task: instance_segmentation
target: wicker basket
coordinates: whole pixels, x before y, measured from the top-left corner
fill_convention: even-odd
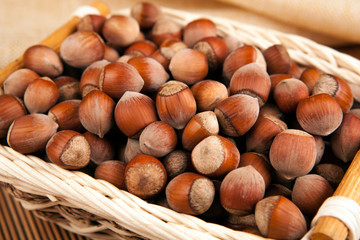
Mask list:
[[[25,156],[7,147],[0,145],[0,181],[4,187],[11,191],[14,197],[21,201],[24,208],[32,210],[39,216],[48,221],[54,222],[66,229],[94,239],[245,239],[264,239],[254,235],[230,229],[216,224],[208,223],[196,217],[176,212],[164,207],[148,203],[125,191],[121,190],[102,180],[96,180],[85,173],[65,170],[55,165],[33,156]],[[192,20],[201,17],[211,18],[217,25],[220,35],[224,36],[229,35],[239,38],[242,42],[256,46],[262,50],[274,44],[282,44],[287,48],[292,59],[301,65],[315,67],[325,72],[340,76],[350,83],[360,85],[360,62],[354,58],[302,37],[248,25],[226,19],[198,15],[176,10],[163,8],[163,12],[170,18],[183,25]],[[350,187],[346,178],[351,178],[352,183],[359,181],[357,176],[349,174],[357,165],[356,157],[343,180],[342,185]],[[129,14],[129,9],[124,9],[115,13]],[[357,189],[350,189],[351,193]],[[337,190],[335,194],[342,192]]]

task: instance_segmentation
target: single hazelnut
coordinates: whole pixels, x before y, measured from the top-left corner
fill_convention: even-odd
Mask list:
[[[249,166],[237,168],[228,173],[223,180],[221,184],[220,191],[220,200],[222,205],[229,213],[239,215],[246,215],[250,213],[254,210],[256,203],[261,200],[264,196],[265,190],[265,184],[264,179],[262,176],[253,166],[249,165]]]
[[[187,124],[182,134],[182,144],[183,148],[190,151],[201,141],[205,138],[209,136],[216,135],[219,133],[219,126],[218,121],[216,115],[213,111],[204,111],[194,115]]]
[[[110,62],[114,62],[118,60],[120,56],[118,51],[114,48],[106,44],[105,46],[104,59]]]
[[[151,156],[147,155],[138,155],[131,160],[126,166],[125,171],[125,185],[127,190],[131,193],[141,198],[146,199],[153,197],[159,194],[165,187],[167,180],[166,170],[162,164],[159,160]]]
[[[189,120],[195,115],[196,111],[196,102],[194,97],[191,91],[188,86],[184,83],[177,81],[168,81],[159,88],[157,92],[156,99],[156,106],[159,117],[162,121],[166,122],[170,125],[176,129],[183,129],[186,125]]]
[[[157,20],[161,18],[162,14],[161,8],[155,4],[151,2],[139,2],[132,6],[130,11],[130,15],[139,23],[140,28],[144,29],[148,29],[152,27],[154,27],[153,26]]]
[[[129,47],[125,49],[124,54],[125,55],[140,56],[149,57],[157,48],[157,46],[152,41],[146,40],[142,40],[144,41],[139,41],[132,43]]]
[[[301,127],[306,131],[310,133],[315,135],[326,136],[330,134],[336,130],[340,125],[342,121],[343,117],[343,112],[340,106],[335,99],[328,94],[323,93],[321,94],[314,95],[299,102],[296,111],[296,118]]]
[[[114,100],[105,93],[98,90],[93,90],[82,99],[79,108],[79,118],[81,123],[86,130],[97,135],[102,139],[106,133],[111,129],[113,121],[113,114],[115,106]]]
[[[160,49],[156,49],[158,50],[155,50],[153,54],[150,57],[157,61],[158,62],[163,66],[166,71],[167,71],[169,66],[170,62],[163,54],[162,56]],[[126,61],[127,63],[127,60]]]
[[[343,168],[338,165],[331,163],[319,163],[315,168],[315,172],[319,175],[326,179],[334,188],[336,188],[343,178],[343,177],[345,173],[343,169]]]
[[[270,78],[267,72],[257,63],[250,63],[241,67],[235,71],[231,78],[229,87],[230,95],[239,94],[246,94],[257,98],[259,103],[260,107],[264,105],[269,97],[271,84]]]
[[[186,48],[188,49],[183,49],[175,53],[171,60],[170,59],[169,69],[172,75],[176,80],[181,81],[189,85],[195,84],[206,77],[208,73],[208,65],[206,55],[198,50],[192,49]]]
[[[205,18],[200,18],[192,21],[186,24],[183,30],[183,39],[184,41],[189,47],[193,47],[194,44],[200,40],[205,38],[206,37],[216,37],[217,35],[217,29],[216,25],[212,20]]]
[[[322,159],[323,155],[324,155],[325,147],[325,143],[323,139],[323,137],[315,135],[314,136],[316,144],[316,158],[315,165],[319,164]]]
[[[206,177],[195,173],[186,172],[177,176],[170,181],[166,187],[166,198],[168,203],[170,207],[176,211],[192,215],[199,215],[205,212],[210,208],[215,196],[215,187],[212,181]]]
[[[353,97],[351,89],[349,85],[342,79],[333,75],[327,74],[322,74],[316,82],[312,90],[312,95],[314,95],[322,93],[327,93],[333,97],[335,98],[335,99],[341,107],[341,108],[344,113],[348,112],[351,108],[353,104]]]
[[[120,99],[116,105],[114,113],[114,117],[117,125],[121,132],[130,137],[138,136],[145,127],[149,124],[153,122],[158,120],[154,101],[151,98],[144,94],[130,91],[127,91]]]
[[[14,120],[10,126],[7,135],[7,142],[11,148],[15,149],[14,150],[24,154],[29,153],[33,153],[44,149],[48,141],[57,131],[58,125],[52,118],[44,114],[36,113],[22,116]]]
[[[289,74],[279,73],[277,74],[273,74],[269,75],[271,83],[270,95],[271,94],[272,94],[277,84],[283,80],[291,78],[293,78],[293,76]]]
[[[226,35],[228,36],[224,36],[224,38],[223,38],[228,49],[228,53],[229,53],[240,47],[244,46],[244,44],[239,38],[232,35]]]
[[[165,122],[161,121],[155,121],[146,126],[141,133],[139,138],[140,150],[145,154],[150,155],[156,157],[162,157],[166,155],[174,150],[177,144],[177,135],[174,129],[170,125]]]
[[[80,81],[80,88],[81,96],[84,97],[90,92],[93,90],[100,90],[100,83],[99,78],[103,77],[104,71],[104,67],[111,63],[107,60],[103,59],[95,62],[88,66],[83,72]]]
[[[0,138],[2,138],[6,136],[9,128],[13,121],[22,116],[26,115],[27,113],[22,100],[14,96],[7,94],[3,94],[5,95],[0,95]]]
[[[124,47],[128,46],[134,42],[135,42],[140,32],[140,28],[138,22],[134,18],[122,15],[118,15],[114,14],[107,19],[104,24],[102,31],[103,36],[108,42],[108,43],[117,47]]]
[[[154,24],[149,34],[149,38],[157,45],[160,46],[165,40],[170,39],[176,39],[181,40],[182,34],[182,27],[175,21],[169,18],[162,18],[157,21]]]
[[[272,171],[273,171],[268,159],[265,155],[253,152],[245,152],[247,153],[242,153],[240,156],[240,162],[237,167],[243,167],[251,165],[252,166],[261,174],[264,179],[265,184],[265,188],[266,188],[270,185],[272,178]]]
[[[202,52],[206,55],[208,63],[209,69],[212,73],[213,72],[219,68],[222,67],[224,61],[228,53],[227,45],[223,39],[219,37],[206,37],[195,43],[194,47],[192,48]]]
[[[260,114],[256,121],[254,125],[251,129],[246,136],[246,150],[264,154],[268,154],[272,142],[275,136],[286,129],[287,129],[286,123],[277,117],[266,113]]]
[[[75,131],[71,130],[62,130],[53,135],[49,140],[46,145],[46,153],[50,161],[59,166],[66,169],[79,169],[84,167],[88,165],[90,161],[90,157],[91,151],[90,146],[86,139],[79,133]]]
[[[330,141],[332,150],[336,157],[340,159],[345,162],[351,162],[359,149],[360,143],[360,134],[358,130],[360,125],[360,109],[351,109],[349,113],[344,113],[342,121],[340,125],[331,136],[331,140]]]
[[[332,196],[333,192],[334,192],[331,186],[327,180],[321,176],[316,174],[309,174],[296,178],[292,191],[292,201],[296,204],[303,214],[308,215],[306,216],[312,217],[316,214],[318,210],[323,203],[328,197]]]
[[[128,64],[129,64],[136,68],[142,78],[144,82],[144,85],[141,91],[144,92],[154,92],[170,78],[170,76],[169,75],[161,64],[155,60],[149,57],[134,57],[130,59],[129,58]]]
[[[73,67],[83,69],[87,67],[91,64],[99,60],[103,59],[105,50],[105,44],[101,37],[97,33],[93,32],[76,32],[71,34],[66,38],[64,40],[61,44],[60,49],[60,55],[63,60],[69,65]]]
[[[183,173],[192,169],[191,159],[191,155],[189,152],[182,150],[175,150],[165,156],[164,161],[163,159],[163,164],[166,170],[168,178],[171,179]]]
[[[225,138],[218,135],[214,136],[210,136],[204,139],[197,144],[194,148],[191,153],[191,157],[192,163],[195,169],[201,174],[211,177],[222,177],[237,167],[239,163],[240,159],[240,155],[239,151],[236,146],[232,142]]]
[[[115,148],[112,143],[111,140],[105,137],[101,138],[95,134],[87,131],[82,134],[85,138],[86,139],[90,146],[91,151],[90,158],[91,161],[98,165],[105,161],[114,159],[115,155]]]
[[[265,105],[260,108],[259,116],[262,115],[269,115],[278,119],[284,119],[284,115],[275,104],[271,102],[266,102]]]
[[[99,179],[104,180],[112,184],[120,189],[123,189],[124,187],[125,169],[126,165],[124,162],[116,160],[108,160],[101,163],[96,167],[94,175],[96,179]]]
[[[271,183],[267,188],[265,193],[265,197],[280,195],[285,197],[289,199],[289,200],[291,199],[292,191],[287,187],[281,184],[275,183]]]
[[[101,15],[92,14],[88,14],[81,18],[78,24],[77,25],[77,31],[83,31],[92,32],[96,32],[97,34],[101,34],[104,23],[106,21],[106,17]]]
[[[301,130],[293,129],[286,129],[275,136],[270,148],[269,155],[269,159],[272,166],[277,172],[281,176],[286,179],[292,179],[299,176],[302,176],[310,172],[314,166],[316,159],[316,145],[314,137],[306,132]]]
[[[218,119],[220,127],[220,131],[223,131],[227,136],[234,137],[242,136],[243,135],[250,130],[250,129],[255,123],[258,117],[259,113],[259,104],[257,99],[249,95],[241,94],[236,94],[229,97],[218,103],[215,108],[214,111]]]
[[[271,196],[265,198],[261,200],[256,204],[255,211],[255,217],[256,223],[260,231],[264,237],[278,239],[299,239],[304,236],[307,231],[307,224],[305,219],[303,215],[297,206],[292,202],[288,199],[282,196]]]
[[[290,64],[290,68],[287,73],[288,74],[292,75],[293,76],[295,77],[293,78],[300,79],[301,75],[304,70],[304,68],[299,65],[294,61],[291,61]]]
[[[43,45],[35,45],[30,47],[24,52],[23,57],[23,62],[25,67],[30,69],[34,71],[40,75],[50,77],[54,77],[59,75],[64,71],[63,65],[59,56],[57,52],[51,48],[47,46]]]
[[[223,100],[228,97],[228,91],[226,87],[223,83],[213,80],[203,80],[191,86],[191,90],[193,94],[197,104],[197,108],[199,112],[206,111],[213,111],[216,105]]]
[[[267,71],[271,74],[282,73],[286,73],[290,70],[291,64],[291,60],[289,55],[285,46],[280,44],[276,44],[266,48],[263,52],[263,53],[267,66]]]
[[[125,163],[127,163],[132,159],[138,155],[139,155],[143,154],[141,150],[140,149],[140,144],[138,139],[130,138],[128,138],[125,148],[124,153],[124,159]]]
[[[232,77],[236,70],[245,65],[254,62],[258,63],[266,72],[266,63],[263,55],[259,49],[253,46],[248,45],[244,45],[234,50],[228,54],[224,61],[222,73],[224,79],[225,85],[229,84]]]
[[[58,102],[75,99],[79,99],[81,98],[80,87],[80,83],[76,78],[68,76],[61,76],[54,79],[54,83],[55,83],[58,89],[59,93],[59,97]]]
[[[27,109],[31,113],[43,113],[47,112],[50,108],[56,104],[60,95],[57,87],[53,80],[47,77],[41,77],[31,82],[26,89],[24,95],[24,103]]]
[[[79,116],[79,108],[81,100],[79,99],[73,99],[71,100],[66,100],[55,105],[51,108],[49,109],[48,114],[59,126],[58,130],[73,130],[78,132],[82,132],[84,129],[80,121]]]
[[[9,94],[17,97],[22,98],[27,87],[30,83],[36,79],[40,78],[40,76],[34,71],[30,69],[26,68],[22,68],[15,71],[8,76],[3,83],[3,88],[4,94]]]
[[[120,99],[123,94],[127,91],[131,91],[140,92],[144,85],[144,81],[139,73],[136,68],[129,64],[120,62],[114,62],[104,66],[103,72],[100,76],[99,81],[100,90],[106,93],[111,97],[116,99]]]
[[[299,79],[304,82],[307,86],[309,90],[310,94],[311,93],[315,84],[319,78],[319,77],[324,73],[316,68],[311,67],[307,67],[302,73]]]
[[[273,97],[277,105],[282,112],[287,113],[294,112],[296,109],[297,105],[300,101],[309,97],[309,91],[307,86],[301,81],[297,79],[293,78],[289,78],[284,80],[283,80],[277,84],[275,88],[274,87]]]

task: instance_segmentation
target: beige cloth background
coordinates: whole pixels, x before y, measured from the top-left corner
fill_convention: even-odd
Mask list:
[[[359,35],[360,29],[353,23],[359,23],[360,2],[355,0],[269,0],[173,0],[149,0],[162,6],[183,10],[203,15],[223,17],[263,27],[301,35],[326,45],[338,47],[352,55],[360,56],[358,45],[360,41]],[[93,0],[34,0],[30,1],[20,0],[1,0],[0,17],[0,69],[22,54],[26,48],[42,40],[69,19],[73,11],[79,6],[90,4]],[[130,7],[140,0],[104,0],[109,6],[111,10]]]

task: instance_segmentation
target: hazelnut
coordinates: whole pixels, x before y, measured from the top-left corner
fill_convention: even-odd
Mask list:
[[[104,23],[106,21],[106,17],[102,16],[103,15],[90,14],[81,18],[78,24],[77,25],[77,31],[96,32],[97,34],[101,34]]]
[[[80,90],[82,97],[84,97],[90,92],[93,90],[100,90],[100,83],[99,81],[100,77],[103,77],[104,71],[104,67],[109,64],[110,64],[110,62],[106,60],[102,60],[94,62],[90,65],[83,71],[80,82]]]
[[[129,64],[120,62],[114,62],[108,64],[104,66],[103,72],[100,76],[99,81],[100,90],[106,93],[111,97],[116,99],[120,99],[123,94],[127,91],[131,91],[140,92],[144,85],[144,81],[139,73],[136,68]]]
[[[301,127],[306,131],[310,133],[315,135],[326,136],[330,134],[336,130],[340,125],[342,121],[343,117],[343,113],[341,108],[335,99],[328,94],[323,93],[321,94],[314,95],[299,102],[296,111],[296,118]]]
[[[70,35],[66,38],[64,40],[61,44],[60,49],[60,55],[63,60],[69,65],[76,68],[86,68],[91,64],[99,60],[103,59],[105,50],[105,46],[104,42],[100,36],[94,32],[75,32]]]
[[[246,215],[250,213],[254,210],[256,203],[264,197],[265,189],[265,184],[264,179],[262,176],[253,166],[249,165],[249,166],[237,168],[228,173],[223,180],[221,184],[220,191],[220,200],[222,205],[226,210],[232,214],[241,215]]]
[[[247,153],[242,153],[240,156],[240,162],[238,166],[239,167],[243,167],[251,165],[252,166],[261,174],[264,179],[265,184],[265,188],[266,188],[270,185],[272,177],[272,171],[273,171],[268,159],[265,155],[253,152],[245,152]]]
[[[331,163],[319,163],[315,168],[315,172],[319,175],[325,178],[330,184],[336,188],[341,181],[345,173],[343,169],[339,166],[335,164]]]
[[[275,136],[287,128],[287,124],[278,118],[278,117],[264,113],[265,114],[260,114],[254,125],[251,129],[246,136],[246,151],[254,151],[258,153],[268,154],[272,142]]]
[[[228,97],[228,91],[226,87],[223,83],[213,80],[203,80],[191,86],[191,90],[193,94],[196,101],[198,110],[199,112],[206,111],[212,111],[218,103]]]
[[[335,99],[341,107],[342,111],[345,113],[349,111],[353,104],[353,97],[351,89],[349,85],[342,79],[333,75],[327,74],[322,74],[316,82],[312,90],[312,95],[314,95],[322,93],[326,93],[330,95],[335,98]]]
[[[265,193],[265,197],[280,195],[285,197],[289,199],[289,200],[291,199],[292,191],[287,187],[281,184],[275,183],[271,183],[267,188]]]
[[[91,152],[90,159],[93,162],[98,165],[107,160],[111,160],[114,159],[115,155],[115,149],[112,143],[107,137],[101,138],[95,134],[92,133],[87,131],[82,134],[90,145]]]
[[[125,148],[124,153],[124,159],[125,163],[127,163],[132,159],[138,155],[143,154],[140,149],[140,144],[138,139],[128,138]]]
[[[58,130],[73,130],[79,132],[83,131],[84,129],[80,121],[79,116],[79,108],[81,100],[77,99],[74,99],[70,100],[66,100],[57,104],[48,110],[48,115],[54,119],[54,120],[59,126]]]
[[[292,202],[288,199],[282,196],[271,196],[265,198],[261,200],[256,204],[255,211],[255,220],[258,227],[263,236],[268,238],[281,239],[299,239],[304,236],[307,231],[307,226],[306,221],[303,215],[297,206]]]
[[[15,71],[8,76],[3,83],[3,88],[4,94],[9,94],[17,97],[22,98],[27,87],[32,81],[39,78],[40,76],[34,71],[30,69],[26,68],[22,68]]]
[[[59,166],[66,169],[79,169],[84,167],[88,165],[90,161],[90,155],[91,151],[90,146],[86,139],[79,133],[75,131],[71,130],[62,130],[53,135],[47,143],[46,146],[46,154],[50,161]]]
[[[170,181],[166,187],[166,198],[168,203],[170,207],[176,211],[192,215],[199,215],[205,212],[210,208],[215,196],[215,187],[212,181],[206,177],[195,173],[186,172],[177,176]]]
[[[302,212],[304,214],[308,216],[313,217],[317,212],[320,207],[325,200],[333,194],[333,190],[331,186],[327,180],[321,176],[316,174],[307,174],[307,175],[296,178],[292,191],[292,200],[298,207]]]
[[[239,38],[231,35],[226,35],[228,36],[224,36],[224,38],[223,38],[228,49],[228,53],[229,53],[240,47],[244,46],[244,43],[239,40]]]
[[[174,129],[170,125],[165,122],[161,121],[155,121],[146,126],[141,133],[139,138],[140,150],[145,154],[150,155],[156,157],[162,157],[166,155],[174,150],[177,144],[177,135]]]
[[[277,84],[283,80],[291,78],[293,78],[293,76],[289,74],[277,73],[279,74],[273,74],[269,75],[271,83],[271,86],[270,93],[274,93],[273,92]]]
[[[170,38],[163,41],[160,46],[151,56],[153,58],[163,65],[164,69],[168,71],[171,58],[179,51],[187,48],[187,45],[179,39],[174,38]]]
[[[164,188],[167,181],[167,177],[165,168],[159,160],[151,156],[147,155],[138,155],[131,160],[127,165],[125,169],[125,185],[127,190],[131,193],[141,198],[145,199],[153,197],[159,194]]]
[[[125,188],[124,187],[125,170],[126,164],[123,162],[116,160],[108,160],[101,163],[96,167],[94,175],[96,179],[99,179],[104,180],[108,182],[121,189]]]
[[[340,125],[331,136],[331,140],[330,141],[332,150],[336,157],[340,159],[345,162],[351,162],[359,149],[360,143],[360,135],[358,130],[360,125],[360,109],[351,109],[349,113],[344,113],[342,121]]]
[[[323,139],[323,137],[315,135],[314,138],[315,138],[316,146],[316,158],[315,165],[319,164],[324,154],[325,148],[325,143]]]
[[[196,111],[196,102],[192,93],[188,86],[184,83],[177,81],[168,81],[159,88],[156,97],[156,106],[159,117],[161,120],[167,123],[176,129],[183,129],[186,125],[189,120],[195,115]]]
[[[218,119],[220,127],[220,130],[224,132],[228,136],[232,137],[236,137],[244,135],[255,123],[258,117],[259,113],[259,104],[257,99],[251,96],[243,94],[236,94],[229,97],[218,103],[215,108],[214,111]]]
[[[192,163],[195,169],[201,174],[211,177],[220,177],[224,176],[238,166],[240,159],[240,154],[236,146],[232,142],[225,138],[218,135],[216,136],[211,136],[207,137],[198,143],[194,148],[191,153],[191,157]]]
[[[103,92],[97,90],[93,90],[82,99],[79,108],[79,118],[81,123],[86,130],[97,135],[102,139],[106,133],[111,129],[113,121],[113,114],[115,103],[113,99]]]
[[[291,61],[290,64],[290,68],[287,73],[293,76],[295,77],[293,78],[300,79],[302,73],[304,69],[304,68],[299,66],[295,61]]]
[[[176,39],[180,40],[182,35],[182,29],[180,25],[178,23],[171,19],[167,18],[162,18],[155,22],[149,34],[149,38],[157,45],[160,46],[165,40],[170,39]]]
[[[152,41],[146,40],[142,40],[144,41],[139,41],[135,42],[128,47],[124,52],[124,55],[140,56],[149,57],[157,48],[157,46]]]
[[[316,159],[316,145],[314,137],[306,132],[301,130],[293,129],[286,129],[275,136],[270,148],[269,155],[269,159],[271,164],[276,171],[281,176],[286,179],[292,179],[296,177],[304,175],[311,171],[314,166]]]
[[[30,113],[44,113],[48,111],[51,107],[55,105],[58,100],[59,96],[59,92],[57,87],[55,83],[50,78],[46,77],[42,77],[35,80],[30,83],[26,89],[24,95],[24,103],[26,107]]]
[[[191,159],[191,155],[189,152],[182,150],[174,150],[165,157],[163,161],[163,164],[166,170],[168,178],[171,179],[191,169],[192,169]]]
[[[129,137],[133,137],[141,133],[141,130],[151,123],[158,120],[158,119],[154,102],[151,98],[144,94],[135,92],[127,91],[120,99],[116,105],[114,115],[116,123],[118,127],[122,133]]]
[[[260,107],[264,105],[267,100],[270,93],[271,82],[269,76],[265,70],[257,63],[250,63],[243,66],[236,70],[231,78],[229,87],[230,95],[239,94],[246,94],[257,98],[259,103]]]
[[[102,33],[104,37],[109,43],[109,44],[113,45],[117,47],[124,47],[128,46],[134,42],[135,42],[140,32],[140,28],[138,22],[134,18],[122,15],[113,15],[105,21],[103,28]]]
[[[30,47],[24,52],[23,57],[23,62],[25,67],[30,69],[41,75],[50,77],[54,77],[60,75],[63,71],[63,65],[57,52],[51,48],[47,46],[43,45],[35,45]]]
[[[136,68],[142,78],[144,82],[144,85],[141,91],[144,92],[154,92],[163,84],[168,80],[170,76],[169,75],[161,64],[155,60],[149,57],[133,57],[128,61],[128,65],[129,64]]]
[[[194,47],[192,48],[202,52],[206,55],[208,63],[209,69],[212,72],[216,70],[222,66],[225,59],[228,53],[227,45],[223,39],[219,37],[206,37],[195,43]]]
[[[133,18],[138,22],[140,27],[143,29],[147,29],[152,27],[158,19],[162,16],[162,12],[160,8],[155,4],[150,2],[139,2],[132,6],[131,9],[130,13]]]
[[[22,100],[14,96],[7,94],[3,94],[5,95],[0,95],[0,138],[1,138],[5,137],[12,122],[18,118],[27,114],[27,113]]]
[[[316,68],[310,67],[308,68],[306,68],[302,73],[299,79],[304,82],[307,86],[309,90],[310,94],[311,93],[315,84],[319,78],[319,77],[324,73]]]
[[[172,75],[176,80],[181,81],[189,85],[191,85],[203,79],[207,76],[208,72],[208,66],[207,59],[205,54],[197,50],[186,48],[188,49],[183,49],[175,53],[171,60],[170,59],[169,69]]]
[[[217,135],[219,132],[219,125],[215,113],[212,111],[205,111],[197,114],[192,117],[184,129],[182,136],[182,145],[184,149],[191,151],[200,141],[209,136],[213,135]]]
[[[309,97],[309,93],[308,88],[303,82],[297,79],[293,78],[289,78],[289,79],[282,80],[282,81],[278,83],[274,89],[273,96],[274,99],[277,105],[282,112],[287,113],[294,112],[296,109],[297,105],[300,101]]]
[[[78,80],[73,77],[67,76],[61,76],[54,79],[54,83],[55,83],[58,89],[59,94],[59,98],[58,101],[60,102],[68,100],[76,99],[80,99],[81,97],[80,88],[80,84]]]
[[[291,64],[291,60],[289,55],[285,46],[280,44],[276,44],[266,48],[263,52],[263,53],[267,66],[267,71],[271,74],[282,73],[286,73],[290,70]]]
[[[114,48],[108,45],[105,45],[104,59],[109,61],[110,62],[114,62],[118,60],[120,56],[117,50]]]
[[[206,37],[216,37],[217,35],[217,29],[215,23],[209,19],[205,18],[200,18],[192,21],[186,24],[183,30],[183,39],[184,41],[189,47],[193,47],[194,44],[200,40],[205,38]]]
[[[33,153],[44,149],[48,141],[57,131],[58,125],[52,118],[44,114],[35,113],[22,116],[14,120],[9,128],[7,135],[7,141],[10,147],[16,151],[24,154],[29,153]]]
[[[234,50],[228,54],[224,61],[222,73],[224,79],[225,85],[229,84],[232,77],[236,70],[245,65],[253,62],[258,63],[266,72],[266,63],[263,55],[259,49],[253,46],[247,45],[238,48]]]

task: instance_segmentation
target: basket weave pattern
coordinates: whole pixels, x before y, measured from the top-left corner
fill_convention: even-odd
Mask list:
[[[206,222],[198,218],[184,214],[178,213],[167,208],[148,203],[125,191],[121,190],[102,180],[96,180],[85,173],[65,170],[55,165],[33,156],[26,156],[18,153],[10,148],[0,145],[0,182],[19,200],[26,209],[33,210],[37,215],[46,220],[55,222],[63,228],[94,239],[245,239],[263,239],[260,237],[234,230],[218,225]],[[214,21],[217,25],[220,35],[224,36],[229,35],[236,37],[246,44],[253,45],[262,50],[274,44],[283,44],[287,49],[292,59],[299,64],[305,66],[313,66],[324,72],[340,76],[349,83],[360,85],[360,62],[354,58],[300,36],[292,35],[235,22],[230,20],[192,14],[185,12],[171,9],[163,8],[163,12],[170,18],[183,25],[190,21],[200,17],[205,17]],[[124,9],[115,13],[129,14],[130,9]]]

